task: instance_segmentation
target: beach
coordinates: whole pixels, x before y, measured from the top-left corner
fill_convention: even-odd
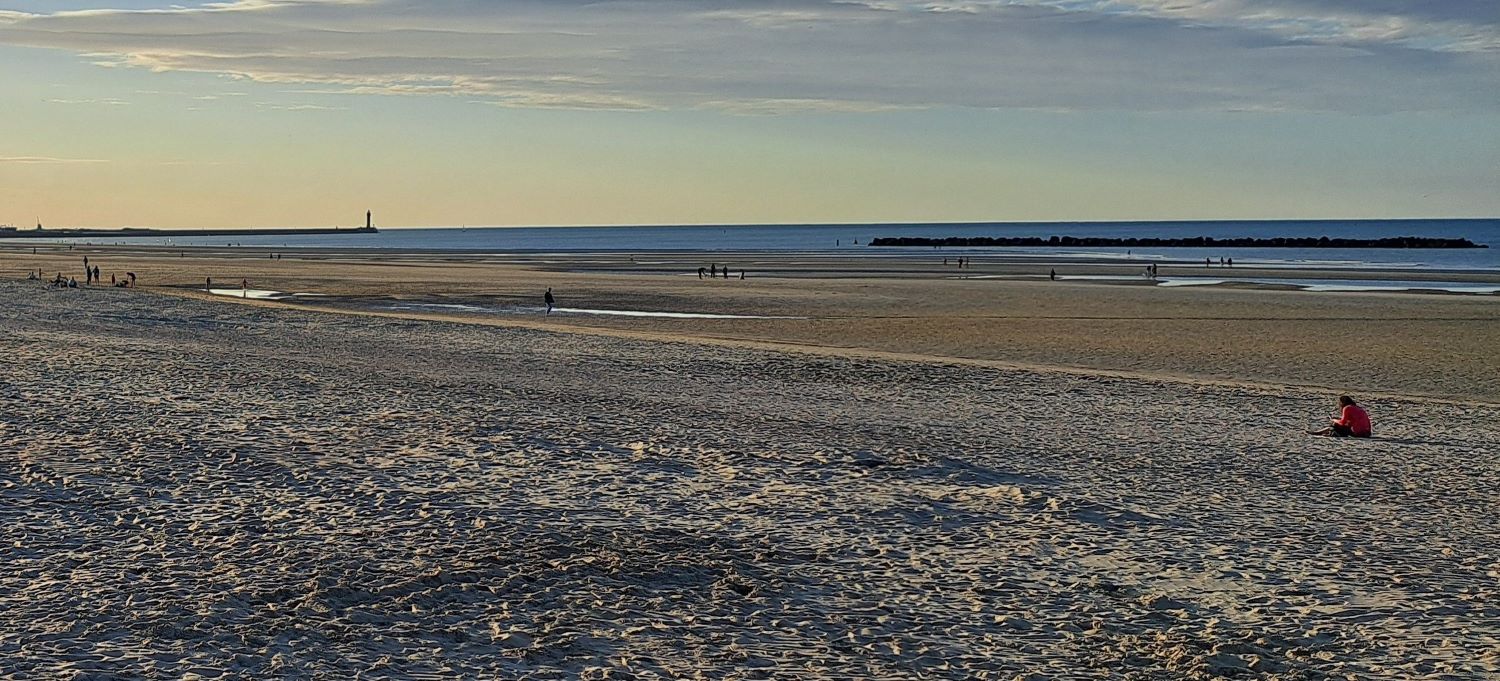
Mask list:
[[[1031,265],[991,262],[961,271],[940,265],[761,254],[504,258],[427,254],[293,253],[283,255],[116,248],[89,251],[111,271],[137,271],[145,288],[52,289],[22,279],[28,269],[68,272],[82,252],[0,256],[0,340],[6,408],[0,418],[0,528],[4,528],[0,676],[7,678],[407,678],[1488,679],[1500,673],[1500,344],[1500,301],[1488,296],[1050,282]],[[1343,391],[1356,395],[1376,420],[1374,440],[1311,438]],[[714,258],[748,277],[700,281],[692,270]],[[203,292],[209,275],[217,286],[279,292],[275,301]],[[569,310],[700,313],[717,318],[630,316]],[[1115,266],[1069,263],[1078,275],[1110,276]],[[551,286],[564,312],[538,309]]]

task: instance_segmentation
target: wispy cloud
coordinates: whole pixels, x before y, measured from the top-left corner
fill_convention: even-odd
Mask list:
[[[119,67],[215,73],[229,78],[347,94],[456,96],[503,106],[631,109],[704,108],[735,112],[854,111],[941,106],[1067,110],[1083,109],[1379,112],[1417,110],[1492,111],[1500,106],[1500,11],[1493,0],[935,0],[523,0],[502,3],[467,0],[233,0],[205,7],[146,11],[96,11],[0,16],[0,42],[71,50]]]
[[[349,107],[340,107],[309,104],[281,104],[265,102],[257,102],[255,106],[259,109],[263,110],[286,111],[338,111],[347,110]]]
[[[114,98],[92,98],[76,99],[50,98],[45,100],[47,103],[70,105],[92,105],[115,106],[124,106],[129,104],[129,102]]]
[[[109,160],[103,159],[65,158],[34,156],[0,156],[0,163],[19,164],[92,164],[109,163]]]

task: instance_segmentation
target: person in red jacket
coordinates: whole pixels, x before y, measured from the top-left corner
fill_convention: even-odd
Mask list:
[[[1340,437],[1357,437],[1366,438],[1370,437],[1372,432],[1370,419],[1365,409],[1358,405],[1351,397],[1345,395],[1338,398],[1341,409],[1339,418],[1331,418],[1332,424],[1326,429],[1315,431],[1309,431],[1309,434]]]

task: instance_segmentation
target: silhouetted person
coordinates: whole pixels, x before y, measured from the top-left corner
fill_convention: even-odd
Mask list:
[[[722,269],[723,278],[727,280],[730,278],[730,272],[726,264]]]
[[[1228,258],[1227,261],[1227,265],[1230,267],[1234,266],[1233,265],[1233,260],[1232,258]]]
[[[699,280],[703,280],[705,273],[705,268],[700,266],[697,271]]]
[[[745,281],[745,271],[742,269],[739,274],[739,279],[743,281],[744,279]]]
[[[116,275],[112,273],[111,276],[111,287],[115,287],[117,283],[116,280]]]
[[[1211,267],[1211,262],[1210,258],[1206,257],[1205,260],[1205,266],[1206,268]]]
[[[1056,273],[1055,268],[1050,270],[1049,276],[1051,281],[1056,281],[1057,275]]]
[[[711,264],[709,270],[710,279],[717,276],[717,264]]]
[[[547,314],[550,314],[553,310],[555,306],[555,298],[550,287],[549,287],[544,295],[544,301],[546,305]]]
[[[100,269],[96,264],[93,269],[93,279],[95,283],[102,283]]]
[[[137,278],[135,273],[131,272],[127,272],[126,274],[129,281],[129,288],[136,288],[136,282]]]
[[[205,291],[211,291],[212,286],[212,282],[211,277],[206,277]]]
[[[242,298],[248,298],[248,279],[242,279]]]

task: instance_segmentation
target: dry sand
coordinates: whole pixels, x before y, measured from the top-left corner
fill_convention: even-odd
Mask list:
[[[1302,436],[1332,408],[1329,392],[1275,384],[1241,342],[1274,326],[1218,338],[1219,367],[1244,362],[1263,386],[994,367],[936,360],[910,361],[667,340],[663,335],[715,333],[775,340],[776,333],[710,326],[566,319],[641,338],[293,310],[114,289],[53,290],[28,282],[0,284],[0,664],[0,678],[502,678],[1493,679],[1500,668],[1500,406],[1392,395],[1367,400],[1380,438],[1362,442]],[[1371,346],[1455,324],[1455,337],[1428,337],[1466,367],[1493,367],[1495,346],[1475,357],[1467,344],[1494,333],[1493,300],[1219,292],[1220,298],[1171,298],[1187,310],[1226,317],[1286,305],[1313,318],[1333,310],[1407,319],[1360,330],[1395,328]],[[845,286],[760,284],[781,304],[901,301],[900,288],[854,281]],[[730,311],[755,296],[647,282],[648,297]],[[1407,373],[1453,393],[1490,397],[1494,379],[1422,366]],[[430,277],[391,267],[380,283],[401,295],[440,296]],[[371,266],[327,264],[354,306],[391,294],[357,291]],[[964,309],[978,282],[959,282],[931,303],[939,311]],[[1117,311],[1142,302],[1048,292],[1034,294]],[[878,321],[818,331],[880,340]],[[484,292],[523,299],[519,272]],[[961,323],[941,316],[912,324],[903,342],[919,343],[924,326]],[[310,272],[287,268],[278,284],[316,283]],[[575,274],[531,274],[528,286],[574,280]],[[1125,329],[1075,320],[1038,329]],[[1150,345],[1113,339],[1132,358]]]

